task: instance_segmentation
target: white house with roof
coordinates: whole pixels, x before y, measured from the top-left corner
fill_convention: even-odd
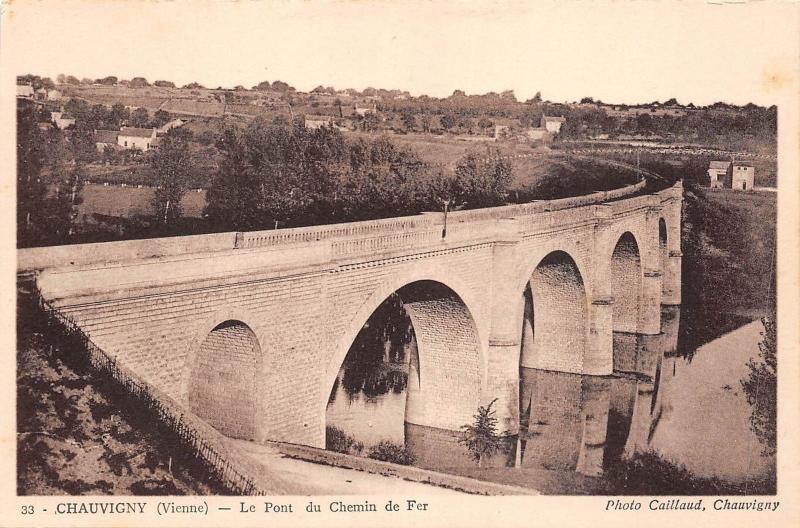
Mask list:
[[[56,127],[62,130],[67,128],[75,124],[75,119],[69,115],[63,112],[51,112],[51,120]]]
[[[34,90],[32,85],[28,84],[16,84],[16,97],[21,98],[32,99],[34,96]]]
[[[558,134],[562,126],[566,121],[565,117],[553,116],[545,116],[543,115],[541,119],[540,127],[545,129],[549,132],[554,134]]]
[[[334,119],[332,116],[312,115],[306,115],[304,119],[304,127],[307,129],[318,129],[327,126],[333,126]]]
[[[157,133],[155,128],[122,127],[117,138],[117,144],[127,149],[148,150],[152,148]]]
[[[362,117],[366,116],[368,114],[375,114],[377,111],[375,103],[373,102],[369,105],[359,104],[357,101],[354,105],[354,113]]]
[[[709,167],[707,172],[709,176],[709,186],[712,188],[724,188],[730,162],[726,161],[719,161],[715,160],[710,162]]]

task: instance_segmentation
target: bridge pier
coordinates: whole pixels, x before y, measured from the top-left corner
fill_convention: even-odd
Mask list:
[[[668,192],[672,194],[673,201],[664,207],[663,212],[667,228],[667,257],[664,269],[662,303],[669,305],[681,305],[681,276],[682,262],[681,239],[682,194],[683,190],[682,184],[679,180]]]
[[[610,252],[606,254],[607,248],[613,248],[613,234],[610,228],[613,221],[613,211],[611,207],[604,205],[599,205],[594,208],[597,222],[594,228],[593,239],[593,276],[591,282],[592,301],[589,310],[589,337],[583,364],[583,373],[591,375],[607,375],[613,372],[613,321],[614,301],[611,279]]]
[[[646,335],[656,335],[660,333],[662,286],[663,276],[660,249],[660,221],[662,213],[660,198],[656,195],[649,195],[650,204],[646,211],[644,235],[640,252],[643,271],[642,278],[638,333]]]
[[[498,237],[493,249],[491,288],[491,321],[487,352],[485,389],[481,399],[484,405],[497,398],[494,408],[498,422],[498,431],[512,435],[519,433],[519,373],[524,305],[524,297],[516,290],[517,284],[510,278],[515,276],[518,259],[518,246],[521,239],[518,221],[511,219],[499,220]]]

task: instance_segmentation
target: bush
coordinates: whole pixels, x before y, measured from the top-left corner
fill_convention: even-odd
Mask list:
[[[337,452],[347,454],[360,455],[363,450],[364,445],[351,436],[346,434],[342,429],[334,426],[326,426],[326,449]]]
[[[619,465],[606,469],[605,476],[611,487],[610,494],[635,495],[729,495],[761,494],[766,495],[775,493],[775,475],[747,480],[743,482],[729,482],[715,477],[709,478],[696,475],[682,465],[665,458],[655,450],[636,454]]]
[[[369,449],[368,457],[376,460],[394,463],[404,465],[410,465],[414,462],[415,458],[411,452],[403,445],[396,444],[388,440],[383,440]]]

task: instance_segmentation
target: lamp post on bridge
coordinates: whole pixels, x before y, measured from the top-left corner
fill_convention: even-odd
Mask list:
[[[442,200],[443,206],[444,218],[442,234],[442,239],[446,238],[447,228],[447,218],[450,201],[449,199],[445,200]]]

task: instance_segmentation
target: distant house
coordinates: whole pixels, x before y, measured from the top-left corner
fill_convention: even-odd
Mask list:
[[[709,167],[708,172],[710,184],[708,185],[712,188],[724,188],[727,177],[727,172],[731,162],[723,161],[711,161]]]
[[[510,134],[510,126],[506,125],[495,125],[494,134],[494,139],[497,140],[507,138]]]
[[[127,149],[148,150],[153,147],[153,141],[156,137],[156,128],[150,128],[122,127],[117,138],[117,144]]]
[[[53,89],[51,89],[47,91],[46,100],[51,101],[57,101],[61,100],[62,96],[62,94],[59,90]]]
[[[100,153],[104,152],[106,147],[110,147],[115,148],[119,147],[118,140],[119,131],[109,130],[96,130],[94,136],[96,148]]]
[[[43,88],[36,89],[34,93],[34,98],[37,100],[45,100],[47,97],[47,89]]]
[[[362,105],[358,103],[355,103],[354,108],[354,113],[359,116],[363,117],[369,114],[376,114],[376,106],[374,102],[370,105]]]
[[[17,91],[16,96],[19,98],[30,99],[34,99],[34,90],[31,84],[16,84]]]
[[[327,126],[333,126],[334,122],[334,118],[332,116],[310,115],[306,115],[304,119],[304,127],[307,129],[318,129]]]
[[[711,161],[708,169],[709,179],[709,186],[712,188],[725,188],[737,190],[752,190],[754,185],[754,167],[751,161],[734,161],[729,162],[725,161]]]
[[[75,124],[75,119],[68,114],[61,112],[51,112],[51,120],[56,127],[62,130],[67,128]]]
[[[754,167],[752,163],[747,161],[735,161],[731,163],[731,188],[741,190],[752,190],[754,185]]]
[[[559,117],[545,116],[543,115],[541,119],[540,127],[545,129],[549,132],[557,135],[560,131],[561,127],[567,120],[563,117]]]

